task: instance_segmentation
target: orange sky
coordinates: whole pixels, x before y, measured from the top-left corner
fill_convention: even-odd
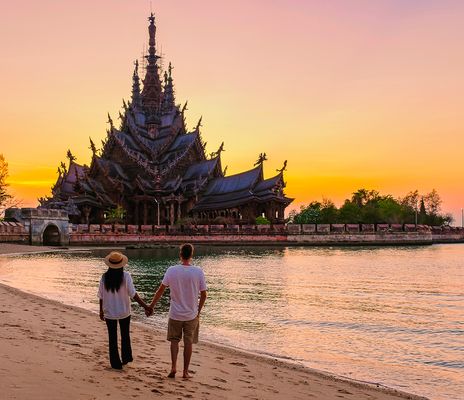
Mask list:
[[[462,153],[464,148],[463,122],[464,54],[462,50],[464,2],[421,0],[343,0],[327,2],[300,0],[238,0],[234,2],[160,0],[152,2],[157,18],[159,47],[165,56],[165,65],[172,60],[178,102],[190,101],[186,120],[191,128],[203,114],[203,136],[212,152],[225,140],[224,166],[229,165],[228,174],[251,168],[260,152],[267,152],[266,172],[269,177],[288,159],[287,194],[296,198],[296,205],[325,197],[339,203],[361,186],[398,196],[416,188],[424,194],[436,187],[444,200],[443,209],[454,214],[460,225],[460,210],[464,205]],[[0,149],[10,164],[11,191],[28,206],[37,204],[36,197],[48,194],[55,179],[57,167],[69,147],[82,163],[90,161],[89,136],[98,144],[105,135],[108,110],[116,121],[123,100],[130,97],[133,60],[140,56],[147,39],[147,17],[150,10],[150,1],[118,0],[83,1],[26,0],[19,2],[3,2],[0,11],[1,85],[0,108]]]

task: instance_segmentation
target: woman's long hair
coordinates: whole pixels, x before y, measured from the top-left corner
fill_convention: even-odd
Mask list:
[[[119,289],[122,283],[124,276],[123,272],[123,268],[111,269],[113,268],[108,268],[107,272],[104,273],[104,285],[106,290],[115,293],[113,292],[118,292]]]

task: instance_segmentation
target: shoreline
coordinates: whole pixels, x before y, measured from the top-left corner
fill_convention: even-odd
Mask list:
[[[365,382],[306,367],[290,360],[283,360],[269,355],[251,352],[241,349],[204,340],[193,349],[192,368],[203,370],[188,384],[197,384],[197,389],[207,387],[209,391],[201,392],[201,398],[281,398],[278,393],[292,393],[285,396],[294,399],[313,397],[320,399],[333,399],[343,397],[342,394],[352,398],[402,399],[427,399],[423,397],[405,392],[372,382]],[[1,315],[8,315],[8,311],[3,309],[11,299],[41,304],[37,320],[27,321],[36,325],[37,330],[44,329],[48,333],[51,327],[46,317],[51,309],[60,313],[71,311],[86,323],[86,327],[75,327],[78,337],[87,337],[86,329],[90,324],[94,329],[96,325],[103,326],[96,313],[84,308],[69,305],[52,300],[0,283],[0,294],[7,298],[2,303]],[[167,371],[169,358],[168,345],[161,330],[135,321],[131,327],[136,360],[128,369],[128,373],[138,369],[138,354],[147,350],[146,346],[137,344],[142,336],[154,342],[162,343],[159,353],[148,358],[158,359]],[[117,373],[106,367],[108,363],[106,351],[106,329],[100,329],[97,339],[100,346],[98,353],[100,367],[96,369],[104,377]],[[165,374],[160,371],[157,375],[163,387],[155,390],[166,395],[172,394],[176,399],[179,393],[172,393],[172,388],[185,381],[178,379],[174,381],[164,378]],[[143,388],[153,377],[148,370],[144,376],[136,373],[141,386],[134,388],[136,394],[142,394]],[[0,329],[1,338],[9,326],[24,328],[24,322],[13,321]],[[7,255],[30,253],[32,245],[22,251],[10,253],[0,246],[0,253]],[[0,369],[0,381],[3,381],[3,370]],[[210,379],[211,374],[223,375]],[[261,376],[257,378],[258,373],[250,374],[259,370]],[[225,379],[234,374],[233,380]],[[46,248],[46,252],[58,250]],[[74,345],[81,348],[78,340]],[[16,376],[21,381],[26,377]],[[47,341],[47,337],[42,337],[42,341]],[[294,381],[297,374],[299,381]],[[18,345],[25,346],[20,341]],[[216,367],[221,362],[220,369]],[[164,385],[169,386],[167,391]],[[57,346],[61,344],[58,339]]]

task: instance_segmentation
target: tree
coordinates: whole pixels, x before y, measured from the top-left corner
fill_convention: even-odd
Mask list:
[[[361,223],[361,216],[360,209],[357,204],[347,199],[346,198],[345,202],[341,208],[340,206],[339,213],[339,218],[341,223]]]
[[[305,224],[320,223],[321,209],[322,204],[316,201],[312,201],[308,206],[301,206],[300,213],[295,214],[293,218],[293,223],[300,224]]]
[[[388,223],[402,223],[402,207],[400,203],[391,196],[386,196],[379,200],[378,205],[380,219],[379,222]]]
[[[106,211],[105,220],[106,223],[124,223],[124,220],[126,213],[125,209],[120,205],[117,205],[116,208],[113,208]]]
[[[4,209],[8,207],[13,197],[8,193],[8,184],[6,181],[8,177],[8,164],[4,158],[3,154],[0,154],[0,210],[3,214]]]
[[[435,189],[425,196],[421,196],[417,190],[409,192],[405,197],[396,199],[391,195],[381,195],[378,191],[362,188],[351,194],[351,199],[346,199],[343,205],[338,209],[331,200],[325,199],[321,202],[313,201],[308,206],[301,206],[300,212],[293,211],[290,215],[290,221],[299,224],[322,223],[363,223],[367,224],[386,223],[393,224],[414,223],[417,212],[418,223],[439,226],[452,223],[452,215],[440,213],[440,207],[442,202],[438,193]]]
[[[418,218],[419,224],[426,224],[427,222],[427,214],[425,206],[424,198],[422,197],[420,201],[419,213],[419,217]]]
[[[408,223],[415,223],[415,214],[417,211],[418,204],[420,196],[417,188],[415,191],[411,191],[404,197],[399,199],[399,201],[402,206],[403,222]]]
[[[362,207],[369,203],[372,203],[378,201],[381,196],[380,195],[378,191],[374,190],[370,190],[363,188],[361,188],[352,194],[352,198],[351,201],[361,208]]]
[[[331,223],[336,223],[338,219],[338,211],[335,205],[331,200],[327,199],[323,199],[322,203],[320,205],[320,223],[330,224]]]
[[[433,189],[432,191],[423,197],[423,200],[425,204],[425,208],[428,214],[431,215],[438,215],[439,212],[441,208],[442,201],[436,189]]]

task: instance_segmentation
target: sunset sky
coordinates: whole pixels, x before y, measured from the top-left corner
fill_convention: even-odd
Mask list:
[[[461,224],[460,211],[464,204],[463,166],[464,138],[464,2],[457,0],[354,0],[322,1],[300,0],[251,0],[219,1],[154,0],[152,6],[157,18],[158,49],[163,51],[165,67],[171,60],[178,104],[188,101],[187,123],[192,128],[203,115],[203,136],[211,153],[224,141],[223,166],[228,165],[228,175],[251,168],[260,152],[266,152],[265,174],[269,177],[288,159],[287,194],[296,198],[294,206],[324,197],[332,199],[338,205],[356,189],[364,187],[399,196],[417,188],[424,194],[436,188],[444,200],[443,211],[452,212],[457,225]],[[56,169],[69,147],[82,164],[90,161],[89,136],[98,144],[106,134],[108,111],[116,122],[123,98],[129,99],[134,59],[140,58],[148,37],[147,28],[151,2],[139,0],[59,1],[53,0],[6,2],[0,2],[0,120],[1,151],[9,163],[11,191],[27,206],[37,206],[37,197],[48,194],[57,176]]]

